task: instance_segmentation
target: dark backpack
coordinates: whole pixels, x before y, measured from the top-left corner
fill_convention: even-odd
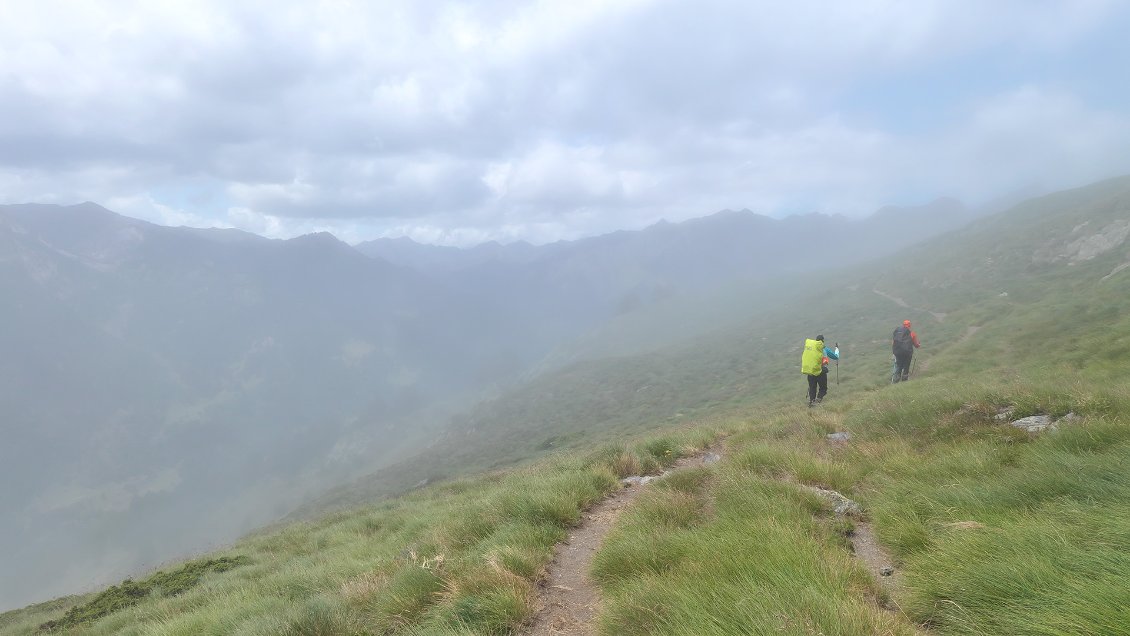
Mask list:
[[[896,354],[909,354],[913,352],[913,343],[910,329],[904,326],[899,326],[893,333],[893,352]]]

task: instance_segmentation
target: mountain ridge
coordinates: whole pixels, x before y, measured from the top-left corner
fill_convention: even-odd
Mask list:
[[[447,418],[476,401],[505,394],[509,388],[569,363],[571,356],[545,358],[556,347],[563,347],[615,317],[650,311],[659,302],[676,303],[708,287],[768,274],[681,246],[685,225],[661,225],[645,238],[662,235],[658,244],[639,243],[640,233],[623,233],[539,252],[536,266],[488,262],[445,280],[363,255],[328,234],[281,241],[230,232],[168,228],[125,218],[99,207],[90,208],[98,233],[38,231],[38,237],[12,231],[12,210],[0,206],[0,239],[13,247],[0,253],[4,289],[39,300],[24,315],[7,317],[8,350],[24,352],[6,360],[5,377],[18,379],[42,360],[67,360],[64,369],[49,367],[30,386],[7,395],[28,405],[18,465],[42,477],[54,501],[65,501],[82,488],[148,493],[121,500],[149,509],[205,511],[217,493],[227,510],[240,508],[228,483],[246,483],[255,496],[252,526],[281,514],[298,499],[376,462],[435,443]],[[33,389],[68,376],[75,385],[99,386],[81,378],[120,382],[98,391],[84,414],[63,410]],[[42,564],[67,525],[119,525],[126,516],[97,522],[78,509],[57,508],[50,526],[34,542],[43,552],[20,557],[58,582]],[[35,429],[75,434],[74,441],[55,446]],[[54,332],[81,333],[95,355],[60,338]],[[162,472],[180,452],[194,453],[175,476]],[[123,537],[154,559],[159,548],[153,540]],[[14,508],[27,508],[45,492],[27,492],[12,500]],[[21,342],[40,330],[35,342],[60,344],[29,349]],[[227,537],[250,527],[234,516]],[[37,413],[54,413],[55,422],[32,424]],[[91,447],[105,459],[76,461]],[[613,247],[634,244],[636,252],[618,256]],[[55,459],[67,461],[67,470],[51,472]],[[124,458],[145,458],[132,472]],[[74,433],[76,421],[86,421],[88,432]],[[207,448],[194,440],[207,435],[214,439]],[[56,248],[87,258],[75,262]],[[44,318],[71,315],[71,324]],[[83,393],[56,382],[62,393]],[[20,593],[35,586],[25,577]],[[84,358],[106,361],[82,367]],[[51,459],[27,465],[34,455]],[[175,530],[161,539],[171,546]],[[293,492],[282,498],[271,488]],[[98,231],[111,238],[99,245]],[[164,525],[176,525],[166,511]],[[3,569],[18,571],[11,559]],[[711,230],[716,220],[697,226]]]

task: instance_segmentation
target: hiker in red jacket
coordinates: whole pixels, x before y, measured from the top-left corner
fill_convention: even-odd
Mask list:
[[[911,324],[910,320],[904,320],[902,325],[894,330],[892,342],[892,351],[895,357],[895,367],[892,379],[892,384],[908,380],[914,349],[921,347],[915,332],[911,330]]]

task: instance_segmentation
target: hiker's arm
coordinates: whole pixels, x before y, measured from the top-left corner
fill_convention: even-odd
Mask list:
[[[911,332],[911,339],[915,348],[920,348],[921,345],[915,332]]]

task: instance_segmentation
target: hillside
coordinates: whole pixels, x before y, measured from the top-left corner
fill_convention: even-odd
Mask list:
[[[477,410],[467,421],[467,430],[492,421],[503,427],[528,422],[531,413],[560,426],[597,429],[602,423],[624,421],[668,422],[727,405],[742,409],[751,401],[794,402],[802,383],[780,370],[792,367],[802,338],[824,332],[845,351],[841,380],[846,386],[875,387],[890,359],[888,333],[904,318],[912,319],[927,345],[919,354],[935,373],[964,373],[1015,364],[1049,363],[1087,338],[1105,338],[1115,360],[1127,345],[1118,325],[1129,281],[1130,179],[1120,179],[1036,199],[878,262],[794,280],[774,288],[751,288],[766,306],[746,322],[678,347],[641,356],[585,363],[538,380],[521,391]],[[1097,360],[1084,365],[1080,354],[1074,367],[1100,373],[1109,370]]]
[[[653,312],[625,316],[586,346],[595,350],[616,350],[619,338],[630,339],[662,322],[667,332],[689,322],[691,333],[702,329],[702,313],[727,327],[678,345],[641,354],[584,360],[536,379],[505,396],[479,406],[457,419],[434,453],[446,461],[400,464],[336,491],[311,509],[359,502],[428,479],[445,476],[463,462],[483,469],[561,448],[585,448],[628,431],[634,433],[725,414],[743,418],[750,410],[795,403],[804,396],[804,379],[792,372],[802,339],[823,332],[845,351],[834,392],[881,387],[890,367],[889,333],[904,317],[912,320],[925,345],[917,360],[934,374],[957,376],[1013,365],[1044,366],[1075,356],[1071,372],[1108,373],[1107,354],[1097,361],[1083,358],[1105,337],[1115,361],[1128,345],[1112,316],[1124,321],[1127,271],[1112,273],[1130,258],[1121,228],[1130,215],[1127,199],[1130,181],[1124,178],[1035,199],[872,264],[783,279],[773,284],[732,285],[703,307],[670,305],[665,316]]]
[[[0,287],[10,308],[0,319],[0,391],[13,443],[0,450],[0,502],[23,520],[0,530],[0,569],[17,574],[0,582],[0,608],[109,581],[159,561],[223,542],[278,517],[315,494],[434,444],[452,414],[581,357],[604,358],[609,353],[589,345],[614,322],[680,305],[693,296],[799,266],[780,247],[812,222],[870,239],[852,246],[858,259],[884,239],[872,222],[817,216],[798,221],[774,221],[747,213],[728,213],[682,223],[551,245],[487,245],[468,251],[406,245],[382,258],[369,258],[324,232],[280,242],[233,230],[170,228],[130,219],[90,203],[74,206],[0,205]],[[927,233],[964,222],[969,212],[952,200],[920,208],[883,211],[883,227],[901,215]],[[684,325],[680,329],[636,330],[639,347],[654,347],[690,336]]]
[[[409,498],[272,531],[236,544],[224,554],[249,557],[256,566],[207,575],[204,594],[231,599],[200,614],[198,592],[151,602],[101,622],[93,633],[107,633],[160,616],[161,634],[229,620],[253,628],[285,587],[302,608],[280,614],[282,622],[323,619],[334,625],[466,624],[493,634],[528,617],[530,588],[561,528],[576,519],[576,510],[614,486],[606,472],[623,473],[626,465],[662,461],[685,444],[730,430],[728,458],[708,487],[749,479],[772,509],[785,493],[755,480],[784,476],[852,493],[868,506],[880,538],[893,550],[915,588],[905,591],[909,619],[964,634],[959,619],[933,606],[930,594],[956,594],[955,587],[931,591],[930,572],[915,567],[958,568],[957,555],[935,529],[961,506],[932,504],[906,526],[905,506],[937,496],[931,489],[967,474],[971,488],[996,488],[995,499],[976,499],[979,518],[994,518],[1025,537],[1031,522],[1000,506],[1019,500],[1023,512],[1042,500],[1019,477],[1052,456],[1060,470],[1082,471],[1074,486],[1048,484],[1048,496],[1069,508],[1093,480],[1115,479],[1104,466],[1128,443],[1123,418],[1128,389],[1113,371],[1127,350],[1128,232],[1130,181],[1123,179],[1044,197],[880,261],[766,290],[773,307],[752,314],[745,322],[682,345],[636,356],[584,362],[539,377],[526,388],[477,409],[424,456],[374,475],[322,502],[321,508],[359,504],[428,481],[564,450],[575,459],[550,459],[509,477],[497,475],[425,487]],[[800,339],[820,330],[839,343],[845,354],[830,400],[818,414],[799,407],[804,382],[794,370]],[[887,388],[889,330],[904,316],[913,319],[925,345],[918,355],[920,382]],[[1005,406],[1019,414],[1076,412],[1084,423],[1062,436],[1030,439],[984,424]],[[622,588],[624,577],[613,573],[606,581],[617,602],[606,619],[613,630],[628,625],[617,617],[648,594],[687,593],[685,611],[694,614],[694,581],[657,577],[652,588]],[[1079,519],[1101,532],[1116,531],[1101,519],[1108,507],[1126,503],[1117,478]],[[432,581],[419,590],[453,589],[440,597],[423,590],[409,611],[396,582],[426,564]],[[4,617],[15,634],[61,613],[67,602]],[[631,462],[600,446],[652,439],[663,430],[683,431],[677,437],[636,447]],[[844,426],[863,444],[830,454],[821,435]],[[867,578],[852,574],[836,594],[853,607]],[[831,531],[825,550],[836,550],[834,525],[822,524],[805,534],[780,540],[804,543]],[[695,546],[698,525],[723,530],[707,518],[670,530]],[[482,600],[499,576],[508,577],[503,597]],[[360,536],[387,546],[373,552],[354,543]],[[347,580],[361,586],[358,599],[338,590]],[[830,601],[826,616],[840,616],[839,601]],[[724,514],[748,516],[747,502]],[[729,491],[699,489],[722,501]],[[436,571],[433,560],[441,554],[448,564]],[[643,567],[626,561],[613,571]],[[592,487],[563,486],[578,478]],[[473,510],[491,513],[472,523]],[[788,604],[774,612],[800,612]]]
[[[440,411],[440,395],[454,398],[517,371],[500,358],[488,369],[477,348],[503,347],[498,333],[485,329],[471,298],[448,291],[379,260],[367,258],[326,234],[274,242],[243,233],[165,228],[122,217],[91,204],[76,206],[5,206],[0,209],[0,284],[7,304],[0,321],[0,400],[5,406],[7,442],[0,451],[1,502],[22,520],[0,529],[0,568],[6,572],[0,591],[4,604],[72,590],[217,541],[230,539],[277,516],[314,492],[405,448],[418,448],[428,432],[416,422],[424,408]],[[480,335],[471,340],[454,325]]]
[[[79,602],[74,633],[504,634],[528,621],[537,607],[537,585],[554,545],[587,506],[618,486],[616,477],[651,471],[723,435],[725,459],[715,466],[667,478],[641,496],[597,554],[594,573],[606,600],[598,624],[605,634],[852,634],[1119,633],[1126,625],[1129,477],[1122,465],[1130,449],[1130,383],[1114,370],[1130,351],[1130,231],[1130,178],[1037,199],[884,260],[776,292],[778,303],[740,325],[677,348],[614,360],[579,363],[477,411],[473,425],[456,432],[433,451],[461,449],[470,465],[512,461],[551,452],[528,467],[423,486],[406,496],[253,535],[210,558],[237,558],[231,570],[204,574],[196,586],[174,595],[141,580],[143,601],[90,623],[80,619],[111,608],[109,595],[65,600],[0,616],[0,633],[27,634]],[[795,370],[801,338],[815,331],[826,333],[844,349],[840,382],[820,409],[801,405],[803,381]],[[888,333],[905,315],[915,322],[924,344],[913,381],[890,387]],[[897,573],[893,584],[876,579],[852,557],[849,541],[871,531]],[[842,518],[802,484],[834,489],[860,502],[863,513]],[[1059,430],[1037,434],[1008,424],[1027,415],[1049,415]],[[373,482],[356,484],[358,500],[382,494]],[[825,434],[849,430],[848,443],[830,444]],[[402,471],[425,469],[423,456]]]

